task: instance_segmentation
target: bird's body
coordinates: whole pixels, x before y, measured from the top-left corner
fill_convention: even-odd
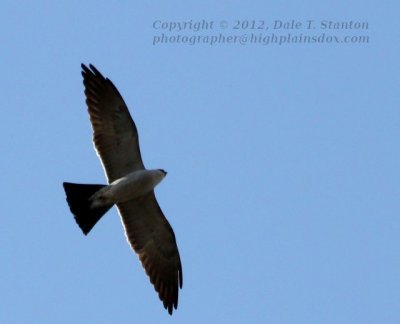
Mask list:
[[[162,181],[166,174],[166,172],[160,169],[155,170],[138,170],[116,180],[98,191],[89,199],[91,202],[91,208],[93,209],[106,206],[112,204],[122,203],[130,200],[139,198],[152,191],[155,187],[158,184]]]
[[[169,314],[178,306],[178,291],[182,286],[182,268],[179,254],[173,230],[160,208],[155,197],[154,190],[155,186],[160,183],[167,173],[161,169],[146,170],[142,161],[136,126],[121,95],[111,81],[103,76],[93,65],[86,66],[82,64],[82,72],[89,115],[93,130],[93,141],[108,179],[108,185],[75,184],[67,182],[63,183],[70,209],[74,216],[77,223],[85,235],[89,233],[94,226],[113,205],[117,206],[125,230],[125,234],[129,243],[138,256],[145,270]]]

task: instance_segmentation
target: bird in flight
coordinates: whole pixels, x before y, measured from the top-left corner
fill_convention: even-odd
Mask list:
[[[65,182],[63,184],[69,207],[79,227],[86,236],[98,221],[113,205],[117,206],[125,230],[125,234],[129,243],[138,256],[165,309],[172,315],[173,309],[177,309],[178,303],[178,291],[183,282],[181,261],[173,230],[159,206],[154,193],[155,186],[161,182],[167,173],[162,169],[145,169],[140,152],[137,128],[122,97],[117,89],[111,81],[103,76],[93,65],[86,66],[82,64],[82,74],[88,111],[93,130],[93,142],[107,177],[108,185],[80,184]]]

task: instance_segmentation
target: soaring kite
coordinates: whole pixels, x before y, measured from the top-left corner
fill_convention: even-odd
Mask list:
[[[93,130],[93,141],[97,153],[100,158],[108,180],[108,185],[77,184],[64,182],[63,186],[66,193],[68,203],[77,223],[86,236],[104,214],[115,204],[121,217],[127,239],[139,258],[156,291],[165,308],[172,314],[173,308],[177,309],[178,303],[178,291],[182,286],[182,268],[179,254],[173,230],[160,208],[154,195],[154,187],[163,180],[167,173],[161,169],[147,170],[144,166],[140,152],[137,129],[134,122],[122,97],[117,89],[109,79],[104,77],[93,65],[86,66],[82,64],[82,73],[88,111]]]

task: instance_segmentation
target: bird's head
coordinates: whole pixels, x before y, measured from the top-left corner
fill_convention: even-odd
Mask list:
[[[167,174],[167,173],[164,169],[158,169],[158,170],[163,176],[164,178]]]
[[[165,170],[161,169],[157,169],[150,171],[153,173],[153,177],[154,185],[155,186],[161,182],[165,177],[167,173]]]

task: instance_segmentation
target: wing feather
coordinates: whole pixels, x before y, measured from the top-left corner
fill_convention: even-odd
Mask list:
[[[174,308],[176,309],[178,305],[178,292],[183,283],[182,268],[174,233],[170,225],[161,211],[153,191],[143,197],[126,202],[117,204],[124,226],[126,236],[131,246],[138,255],[141,262],[155,289],[168,312],[172,314]]]
[[[96,150],[102,162],[109,183],[131,172],[144,168],[140,152],[137,128],[122,97],[117,89],[111,81],[103,76],[93,65],[89,65],[89,68],[82,64],[82,73],[85,90],[86,101],[93,130],[93,139]]]

